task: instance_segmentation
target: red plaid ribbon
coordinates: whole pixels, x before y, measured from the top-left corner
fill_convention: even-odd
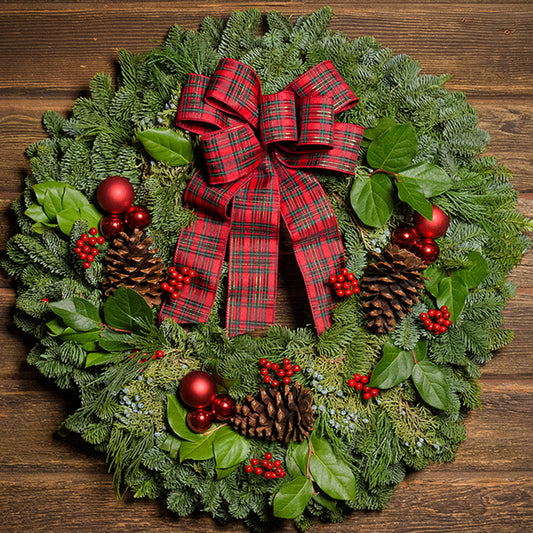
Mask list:
[[[262,95],[260,81],[252,68],[233,59],[226,58],[221,60],[212,78],[190,73],[183,90],[176,120],[177,125],[199,135],[205,158],[205,170],[199,170],[190,181],[184,197],[187,205],[196,211],[198,219],[181,233],[174,258],[176,265],[193,268],[198,273],[192,284],[184,287],[177,300],[168,300],[162,307],[160,318],[171,317],[179,323],[207,322],[214,302],[227,246],[229,241],[229,269],[226,324],[228,336],[234,336],[274,322],[276,296],[280,213],[293,241],[293,249],[304,280],[316,328],[319,334],[331,325],[331,314],[334,304],[327,278],[344,267],[344,252],[335,217],[322,188],[309,169],[321,169],[353,174],[358,150],[364,127],[334,121],[335,115],[355,105],[358,100],[330,61],[320,63],[299,77],[278,94]]]

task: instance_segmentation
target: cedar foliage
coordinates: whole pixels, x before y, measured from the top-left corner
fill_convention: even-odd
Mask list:
[[[349,40],[344,34],[327,30],[333,11],[326,7],[294,21],[274,11],[266,15],[267,32],[260,37],[261,13],[255,9],[235,13],[226,21],[206,17],[198,32],[173,26],[161,47],[140,56],[124,50],[119,53],[120,75],[115,89],[109,74],[98,74],[91,83],[91,98],[78,98],[69,119],[48,111],[42,120],[49,137],[28,147],[31,170],[24,193],[13,205],[21,231],[9,240],[1,265],[17,281],[16,325],[38,339],[27,360],[60,387],[77,389],[82,405],[65,421],[64,428],[79,433],[108,456],[118,487],[130,488],[136,497],[160,497],[180,517],[205,509],[220,523],[240,518],[252,531],[270,531],[275,523],[270,502],[279,486],[238,470],[218,480],[213,460],[179,462],[170,458],[163,445],[171,431],[166,424],[166,393],[174,393],[182,376],[195,367],[217,372],[237,401],[258,394],[261,384],[257,362],[262,356],[280,364],[285,357],[302,367],[300,382],[314,394],[315,430],[323,433],[356,475],[356,498],[327,508],[314,499],[295,523],[302,530],[317,520],[338,521],[351,509],[383,508],[408,469],[421,469],[433,462],[453,460],[459,443],[466,437],[461,422],[467,410],[479,405],[479,367],[512,338],[512,333],[501,328],[501,311],[514,290],[505,277],[531,244],[523,232],[533,229],[532,224],[516,211],[517,195],[509,182],[511,173],[488,157],[481,157],[489,136],[479,128],[476,113],[462,93],[452,93],[443,88],[448,76],[421,75],[418,63],[406,55],[395,55],[370,36]],[[224,284],[220,285],[216,306],[208,323],[194,326],[189,333],[170,320],[162,323],[156,336],[135,339],[147,346],[157,345],[173,356],[140,365],[123,352],[106,365],[85,368],[86,351],[78,344],[50,337],[44,324],[51,318],[44,297],[52,301],[78,296],[102,306],[100,255],[89,273],[76,265],[71,243],[87,228],[76,224],[71,239],[50,230],[41,235],[33,233],[25,209],[34,201],[31,185],[52,180],[70,183],[93,201],[98,184],[109,175],[121,174],[133,182],[137,200],[151,207],[152,222],[147,231],[164,262],[170,264],[178,234],[195,216],[184,208],[180,200],[193,168],[170,168],[149,158],[133,140],[136,130],[171,125],[182,85],[190,71],[210,76],[222,56],[234,57],[255,68],[267,93],[278,91],[316,63],[330,58],[361,102],[341,115],[342,120],[372,128],[383,115],[414,124],[419,133],[419,149],[414,161],[436,163],[455,179],[454,186],[438,198],[439,205],[452,216],[450,229],[441,241],[440,263],[446,268],[456,268],[469,251],[480,251],[491,266],[491,275],[469,295],[462,315],[445,336],[430,338],[415,316],[434,302],[428,296],[390,332],[390,337],[400,349],[411,349],[421,337],[429,340],[428,358],[445,371],[453,397],[447,412],[427,408],[409,381],[380,393],[379,402],[364,402],[345,386],[349,376],[369,373],[378,361],[387,336],[374,335],[366,329],[359,300],[353,298],[336,306],[333,326],[318,338],[309,326],[292,331],[275,325],[262,338],[244,335],[228,340],[221,326]],[[347,207],[352,178],[318,175],[336,213],[346,248],[347,267],[360,277],[372,251],[386,244],[399,213],[395,213],[385,228],[373,230],[361,226]],[[266,444],[252,438],[250,456],[259,456],[266,451]],[[127,407],[131,396],[145,404],[140,415]],[[275,442],[271,451],[284,462],[286,449]]]

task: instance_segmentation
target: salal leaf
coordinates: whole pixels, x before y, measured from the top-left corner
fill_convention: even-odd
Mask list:
[[[56,315],[61,317],[66,325],[78,331],[87,331],[96,330],[101,329],[99,312],[98,308],[92,303],[87,300],[77,297],[72,298],[50,303],[49,307]]]
[[[52,318],[54,319],[50,320],[45,324],[49,330],[49,334],[52,336],[57,336],[67,329],[64,323],[61,319],[57,318]]]
[[[446,379],[444,375],[437,365],[428,360],[423,360],[413,367],[412,380],[418,392],[425,402],[435,408],[444,410],[448,408],[449,402],[449,387]]]
[[[84,344],[93,341],[97,341],[100,337],[100,330],[93,330],[84,332],[80,332],[70,327],[68,327],[58,336],[62,339],[66,341],[72,341],[76,342],[80,344]]]
[[[450,276],[446,276],[440,281],[437,299],[437,304],[439,308],[446,305],[450,314],[450,321],[455,322],[463,309],[468,295],[468,289],[462,280],[461,275],[454,271]]]
[[[183,441],[180,446],[179,457],[180,463],[188,459],[195,460],[206,460],[214,457],[213,443],[217,432],[206,435],[199,435],[200,438],[194,441]]]
[[[273,508],[274,516],[287,519],[293,519],[302,514],[313,495],[313,487],[309,479],[302,475],[289,482],[282,485],[276,494],[273,501]]]
[[[406,184],[411,184],[415,183],[427,199],[443,193],[452,188],[453,182],[446,172],[440,167],[436,165],[428,163],[422,163],[415,166],[402,170],[398,175],[398,179]]]
[[[56,219],[57,215],[63,208],[61,198],[61,193],[57,191],[53,190],[47,190],[44,197],[43,207],[45,212],[50,220]]]
[[[133,317],[143,319],[150,322],[153,320],[151,308],[143,297],[138,293],[132,289],[123,286],[116,290],[111,297],[105,301],[103,309],[106,324],[114,328],[131,332],[139,332],[139,327]]]
[[[410,166],[418,148],[416,129],[410,124],[401,124],[390,128],[370,144],[367,153],[367,159],[368,163],[372,168],[377,169],[381,168],[388,171],[398,172]]]
[[[381,117],[374,128],[366,128],[364,132],[364,138],[371,140],[375,139],[384,133],[392,127],[397,125],[396,119],[389,117]]]
[[[355,212],[361,221],[368,226],[379,227],[384,225],[391,215],[394,208],[394,187],[390,179],[386,174],[378,173],[367,179],[354,181],[350,195],[351,204]]]
[[[79,210],[82,206],[90,205],[86,197],[80,192],[76,189],[72,187],[65,187],[62,197],[62,208],[65,209],[71,208],[75,208]]]
[[[89,227],[93,227],[98,228],[101,220],[103,216],[94,205],[88,204],[80,207],[80,218],[84,219],[87,223]]]
[[[42,205],[44,204],[46,194],[51,193],[56,195],[61,198],[66,188],[75,188],[63,182],[51,181],[41,183],[32,186],[32,189],[36,197],[38,203]]]
[[[188,427],[186,421],[187,411],[185,407],[181,404],[176,396],[172,394],[167,394],[167,419],[169,426],[174,433],[182,439],[190,441],[198,441],[199,435],[191,431]]]
[[[64,234],[69,235],[75,222],[82,217],[78,208],[72,208],[65,209],[57,214],[57,221],[60,229]]]
[[[337,511],[337,501],[333,499],[322,493],[316,493],[318,494],[314,494],[313,499],[318,503],[327,509],[333,512]]]
[[[87,354],[85,362],[85,369],[93,366],[105,364],[111,361],[116,357],[117,353],[101,352],[91,352]]]
[[[168,452],[170,457],[173,459],[176,459],[181,445],[181,441],[175,437],[171,435],[169,435],[161,446],[161,450]]]
[[[407,182],[398,177],[396,184],[399,199],[409,205],[416,211],[421,214],[426,218],[431,221],[433,217],[433,206],[426,198],[423,192],[419,187],[415,181]]]
[[[287,456],[293,459],[298,468],[302,474],[306,472],[307,468],[307,463],[309,452],[309,445],[308,440],[304,440],[304,441],[297,444],[291,442],[287,452]]]
[[[356,481],[352,471],[348,465],[336,457],[329,444],[324,438],[320,438],[313,435],[311,439],[313,452],[311,456],[309,465],[311,475],[323,492],[334,499],[343,500],[353,500],[356,496]]]
[[[250,449],[249,440],[228,427],[224,427],[216,431],[216,436],[213,444],[215,457],[216,467],[222,469],[229,468],[246,460]]]
[[[187,165],[193,158],[193,151],[191,142],[176,131],[171,129],[148,129],[136,134],[145,149],[150,155],[154,159],[171,166]]]
[[[108,328],[104,328],[101,332],[99,341],[98,342],[100,348],[110,352],[119,352],[131,350],[133,348],[132,343],[134,342],[131,335],[114,331]]]
[[[390,388],[410,377],[414,363],[413,355],[410,351],[402,350],[389,341],[383,346],[383,356],[372,372],[370,383],[371,386],[386,389]]]
[[[36,203],[33,203],[26,209],[24,213],[30,218],[36,222],[44,223],[45,222],[49,222],[49,218],[45,212],[42,206]]]
[[[471,251],[467,257],[469,264],[468,266],[458,271],[458,274],[468,289],[476,288],[490,273],[490,268],[485,258],[477,251]]]
[[[222,479],[227,477],[239,467],[239,464],[236,464],[232,466],[227,468],[216,468],[216,471],[217,479]]]
[[[438,295],[439,289],[439,285],[442,280],[447,274],[443,268],[433,263],[425,269],[424,273],[424,277],[429,278],[425,280],[425,287],[428,292],[436,298]]]

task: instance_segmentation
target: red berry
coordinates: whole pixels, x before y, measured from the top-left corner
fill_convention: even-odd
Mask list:
[[[266,458],[261,461],[261,466],[265,468],[268,468],[269,461]]]
[[[245,469],[247,473],[251,473],[253,472],[253,468],[252,465],[247,465],[246,464]]]
[[[352,273],[348,273],[347,276],[346,276],[349,281],[354,281],[355,279],[355,275]]]
[[[76,242],[76,246],[81,248],[82,247],[83,247],[85,243],[84,242],[84,241],[80,239]]]
[[[347,288],[344,292],[344,296],[347,297],[351,296],[352,294],[352,290],[348,289]]]
[[[265,455],[265,460],[266,458],[269,462],[271,460],[273,456],[271,452],[266,452]]]
[[[270,383],[271,381],[271,377],[267,375],[265,375],[263,381],[266,383]]]
[[[92,246],[93,246],[97,243],[97,239],[93,236],[88,239],[89,244]]]
[[[94,261],[94,255],[93,257],[90,253],[88,256],[87,254],[87,262],[91,263],[92,262]]]
[[[425,319],[424,321],[424,325],[427,326],[428,326],[433,324],[431,320],[429,319]]]
[[[197,276],[197,272],[195,270],[191,269],[189,269],[189,277],[192,278],[196,277]]]
[[[171,267],[168,267],[167,271],[169,274],[173,274],[171,273],[176,272],[176,268],[174,266],[170,266]]]
[[[271,381],[271,386],[276,387],[280,386],[279,385],[279,382],[278,381],[274,379],[274,380]]]
[[[290,384],[291,380],[289,376],[288,378],[287,376],[283,378],[283,383],[286,384]]]
[[[267,361],[265,358],[261,358],[259,362],[261,366],[264,366]]]
[[[274,466],[277,468],[279,468],[281,464],[281,461],[279,460],[275,460],[274,462]],[[277,471],[276,472],[277,474]]]
[[[278,369],[277,371],[277,375],[280,377],[284,377],[285,375],[285,370],[283,369]]]
[[[82,247],[82,251],[87,254],[90,253],[91,249],[91,247],[87,245],[85,245]]]
[[[347,268],[342,268],[340,272],[341,275],[346,276],[349,272]]]
[[[435,316],[437,319],[442,317],[442,312],[440,311],[436,311]]]
[[[283,360],[283,364],[286,365],[290,365],[291,363],[289,359],[288,358],[284,358]]]
[[[333,275],[329,277],[329,282],[330,284],[334,284],[336,281],[336,277],[337,276]]]
[[[263,472],[262,468],[258,467],[255,468],[255,472],[257,475],[261,475]]]
[[[81,252],[81,248],[77,247],[74,249],[75,253],[80,254]]]
[[[260,375],[266,376],[268,373],[268,369],[266,368],[261,368],[260,373],[262,374]]]
[[[360,382],[356,382],[355,387],[358,390],[362,390],[363,388],[363,384]]]
[[[345,277],[342,275],[338,275],[336,279],[338,283],[343,283],[345,281]]]
[[[264,478],[267,479],[271,479],[271,473],[270,471],[266,471],[264,474]]]
[[[90,268],[91,264],[90,262],[84,262],[83,265],[84,268],[86,269]]]
[[[156,355],[157,358],[162,358],[164,356],[164,352],[161,350],[157,350]]]
[[[444,325],[445,321],[445,319],[441,317],[437,319],[437,323],[440,325]]]
[[[436,313],[437,312],[433,309],[429,309],[428,313],[427,313],[429,317],[434,317]]]
[[[97,228],[93,227],[91,229],[90,227],[89,234],[95,236],[98,232]]]
[[[269,369],[272,368],[272,363],[270,361],[266,361],[264,364],[265,367]]]
[[[336,291],[337,296],[342,298],[343,296],[344,298],[344,292],[343,290],[340,290]]]
[[[339,282],[334,284],[334,288],[336,291],[342,289],[342,286],[343,284]]]
[[[172,292],[171,294],[171,298],[175,300],[179,298],[179,293],[177,292]]]
[[[365,376],[361,376],[361,383],[365,384],[369,382],[368,376],[364,375]]]
[[[192,280],[189,276],[186,276],[185,278],[184,276],[183,283],[187,285],[191,284]]]
[[[443,316],[445,319],[449,319],[451,315],[450,314],[449,312],[443,312]]]
[[[352,292],[355,294],[359,294],[360,293],[360,289],[359,287],[355,287]]]
[[[277,477],[276,473],[272,472],[271,475],[271,479],[277,479],[278,475]]]
[[[353,377],[355,381],[360,381],[361,379],[361,375],[356,373],[355,375],[354,373],[354,377]]]
[[[182,290],[184,286],[183,283],[177,282],[175,285],[176,289],[178,290]]]
[[[299,372],[301,368],[300,367],[299,365],[294,365],[293,367],[293,371],[295,372]]]
[[[354,387],[356,386],[356,382],[355,379],[349,379],[348,382],[348,386],[350,387]]]
[[[89,238],[90,237],[86,234],[82,234],[80,237],[81,240],[83,241],[87,241]]]
[[[345,289],[350,289],[351,287],[351,283],[346,281],[346,282],[343,283],[342,288]]]
[[[432,331],[434,327],[434,324],[430,322],[431,323],[427,324],[427,327],[428,331]]]
[[[380,391],[376,388],[372,388],[370,392],[372,394],[370,395],[374,397],[378,396],[379,392]]]
[[[421,313],[419,316],[420,319],[424,321],[427,319],[427,314],[425,313]]]
[[[446,319],[444,322],[444,324],[447,328],[448,327],[453,323],[451,321]]]
[[[49,299],[45,297],[44,297],[40,300],[45,303],[49,303]]]
[[[291,377],[293,376],[294,372],[292,369],[287,369],[286,372],[286,376],[290,378]]]
[[[105,243],[105,238],[103,236],[99,236],[97,239],[97,243],[101,245]]]
[[[277,371],[279,368],[279,364],[277,363],[272,363],[272,370]]]
[[[363,396],[365,400],[369,400],[371,397],[371,393],[369,392],[365,392]]]
[[[363,385],[363,391],[366,392],[370,392],[371,389],[369,389],[371,388],[365,385],[364,387]]]
[[[449,311],[448,307],[446,305],[442,305],[444,306],[441,306],[440,311],[444,313]]]
[[[182,267],[181,269],[181,273],[185,276],[187,276],[189,273],[189,268],[185,267]]]
[[[92,254],[90,255],[97,256],[99,254],[99,250],[96,248],[92,248],[90,253]]]
[[[82,252],[79,255],[80,259],[84,261],[86,260],[87,256],[87,254]]]
[[[441,326],[440,331],[441,333],[445,333],[447,330],[446,326]]]
[[[252,458],[251,461],[251,465],[253,466],[257,466],[259,462],[257,458]]]
[[[281,478],[284,478],[286,474],[285,475],[285,471],[280,471],[282,472],[276,474]]]

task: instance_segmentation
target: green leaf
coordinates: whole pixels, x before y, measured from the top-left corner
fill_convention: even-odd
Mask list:
[[[57,221],[60,229],[65,235],[70,235],[73,226],[76,221],[81,218],[80,210],[76,208],[69,208],[63,210],[57,214]]]
[[[87,223],[90,228],[93,227],[98,228],[101,220],[103,216],[94,205],[91,204],[80,207],[80,218],[83,218]]]
[[[412,380],[418,392],[425,402],[434,407],[440,409],[447,409],[449,402],[449,387],[444,375],[437,365],[428,360],[425,360],[418,363],[413,370],[412,376]]]
[[[427,291],[436,298],[438,294],[439,290],[439,285],[442,280],[447,275],[445,271],[442,267],[438,266],[433,263],[424,270],[424,276],[428,278],[425,282],[425,286]]]
[[[50,335],[53,336],[57,336],[64,332],[66,328],[66,327],[64,323],[61,319],[57,318],[55,318],[45,323],[46,327],[50,330]]]
[[[100,337],[101,329],[84,332],[80,332],[70,327],[68,327],[58,336],[62,339],[66,341],[73,341],[82,344],[98,340]]]
[[[450,321],[455,322],[463,309],[468,295],[468,289],[462,280],[461,275],[454,271],[450,276],[446,276],[440,281],[437,299],[437,304],[439,308],[446,305],[450,314]]]
[[[414,364],[414,360],[413,355],[410,351],[402,350],[389,341],[383,346],[383,356],[372,372],[370,382],[370,386],[385,389],[391,388],[410,377]]]
[[[295,463],[302,474],[305,474],[307,470],[307,463],[309,452],[309,444],[307,440],[304,440],[303,442],[296,444],[291,442],[288,449],[287,456],[288,457],[292,458]]]
[[[316,493],[318,494],[314,494],[313,499],[318,503],[327,509],[333,512],[337,512],[337,501],[331,498],[326,495],[321,493]]]
[[[98,308],[93,304],[87,300],[76,297],[72,298],[50,303],[49,307],[56,315],[61,317],[66,325],[78,331],[88,331],[97,330],[101,329],[99,312]]]
[[[419,187],[415,181],[406,182],[399,179],[396,181],[396,185],[398,192],[398,196],[401,201],[405,202],[409,205],[416,211],[431,221],[433,217],[433,206],[426,198],[423,192]]]
[[[273,501],[273,506],[274,516],[287,519],[293,519],[302,514],[313,495],[313,487],[310,481],[307,477],[302,475],[281,486],[279,490],[276,494]]]
[[[207,460],[214,457],[213,443],[216,435],[216,432],[206,436],[202,435],[197,435],[197,440],[193,441],[183,441],[180,448],[179,459],[182,462],[188,459],[195,460]]]
[[[173,432],[181,438],[188,441],[198,441],[199,435],[191,431],[188,427],[186,421],[186,417],[188,412],[184,406],[179,401],[176,395],[167,394],[167,419],[169,426]]]
[[[246,460],[250,450],[249,440],[228,427],[224,427],[216,431],[216,435],[213,447],[215,456],[216,468],[229,468]]]
[[[36,222],[40,222],[45,223],[50,221],[42,206],[36,203],[32,203],[24,212],[28,217]]]
[[[394,187],[390,178],[386,175],[381,173],[377,173],[366,179],[354,181],[350,195],[351,204],[355,212],[362,222],[368,226],[379,227],[384,225],[391,215],[394,208]]]
[[[177,166],[189,164],[193,157],[193,151],[191,142],[174,130],[168,129],[148,129],[136,134],[137,138],[141,141],[146,151],[155,159],[171,166]]]
[[[65,187],[62,197],[62,208],[65,209],[74,208],[78,210],[87,205],[89,205],[89,202],[85,196],[80,192],[76,189],[72,187]]]
[[[381,117],[374,128],[369,128],[365,129],[364,134],[364,138],[371,140],[375,139],[387,131],[392,127],[397,125],[396,119],[389,117]]]
[[[417,151],[418,147],[416,129],[410,124],[401,124],[390,128],[370,144],[367,154],[367,160],[370,166],[375,169],[382,169],[394,172],[398,172],[410,166],[413,158]]]
[[[169,435],[161,446],[161,450],[168,452],[172,459],[176,459],[181,445],[181,441],[175,437],[171,435]]]
[[[87,354],[85,365],[85,369],[93,366],[105,364],[109,362],[114,359],[117,355],[116,353],[102,352],[91,352]]]
[[[472,289],[477,287],[490,273],[490,268],[485,258],[477,251],[471,251],[467,257],[469,264],[469,266],[458,271],[457,274],[465,284],[467,288]]]
[[[111,352],[119,352],[131,350],[133,341],[131,335],[117,332],[104,327],[101,332],[99,341],[98,342],[100,347],[105,350]]]
[[[423,193],[426,198],[430,198],[443,193],[450,189],[453,185],[453,181],[443,169],[436,165],[428,163],[422,163],[415,166],[402,170],[398,175],[398,179],[408,185],[416,183],[418,187]]]
[[[47,192],[54,194],[61,198],[66,188],[70,187],[74,188],[63,182],[51,181],[40,183],[32,186],[33,191],[39,204],[43,205],[44,203]]]
[[[427,351],[428,343],[426,339],[420,339],[416,344],[413,349],[416,360],[418,362],[425,360],[427,353]]]
[[[58,214],[63,208],[61,200],[61,195],[63,191],[59,192],[54,190],[47,190],[44,197],[43,207],[46,214],[50,220],[55,220]]]
[[[310,459],[310,472],[312,477],[323,491],[329,496],[335,499],[342,500],[353,500],[356,496],[356,481],[352,471],[348,465],[336,457],[329,444],[325,439],[312,435],[311,440],[313,452]]]
[[[239,464],[236,464],[232,466],[227,468],[216,468],[217,479],[222,479],[227,477],[239,467]]]
[[[111,297],[106,300],[103,307],[104,316],[106,324],[114,328],[131,332],[140,332],[140,329],[133,319],[135,317],[151,322],[153,321],[152,312],[150,307],[142,296],[132,289],[123,286],[116,290]]]

